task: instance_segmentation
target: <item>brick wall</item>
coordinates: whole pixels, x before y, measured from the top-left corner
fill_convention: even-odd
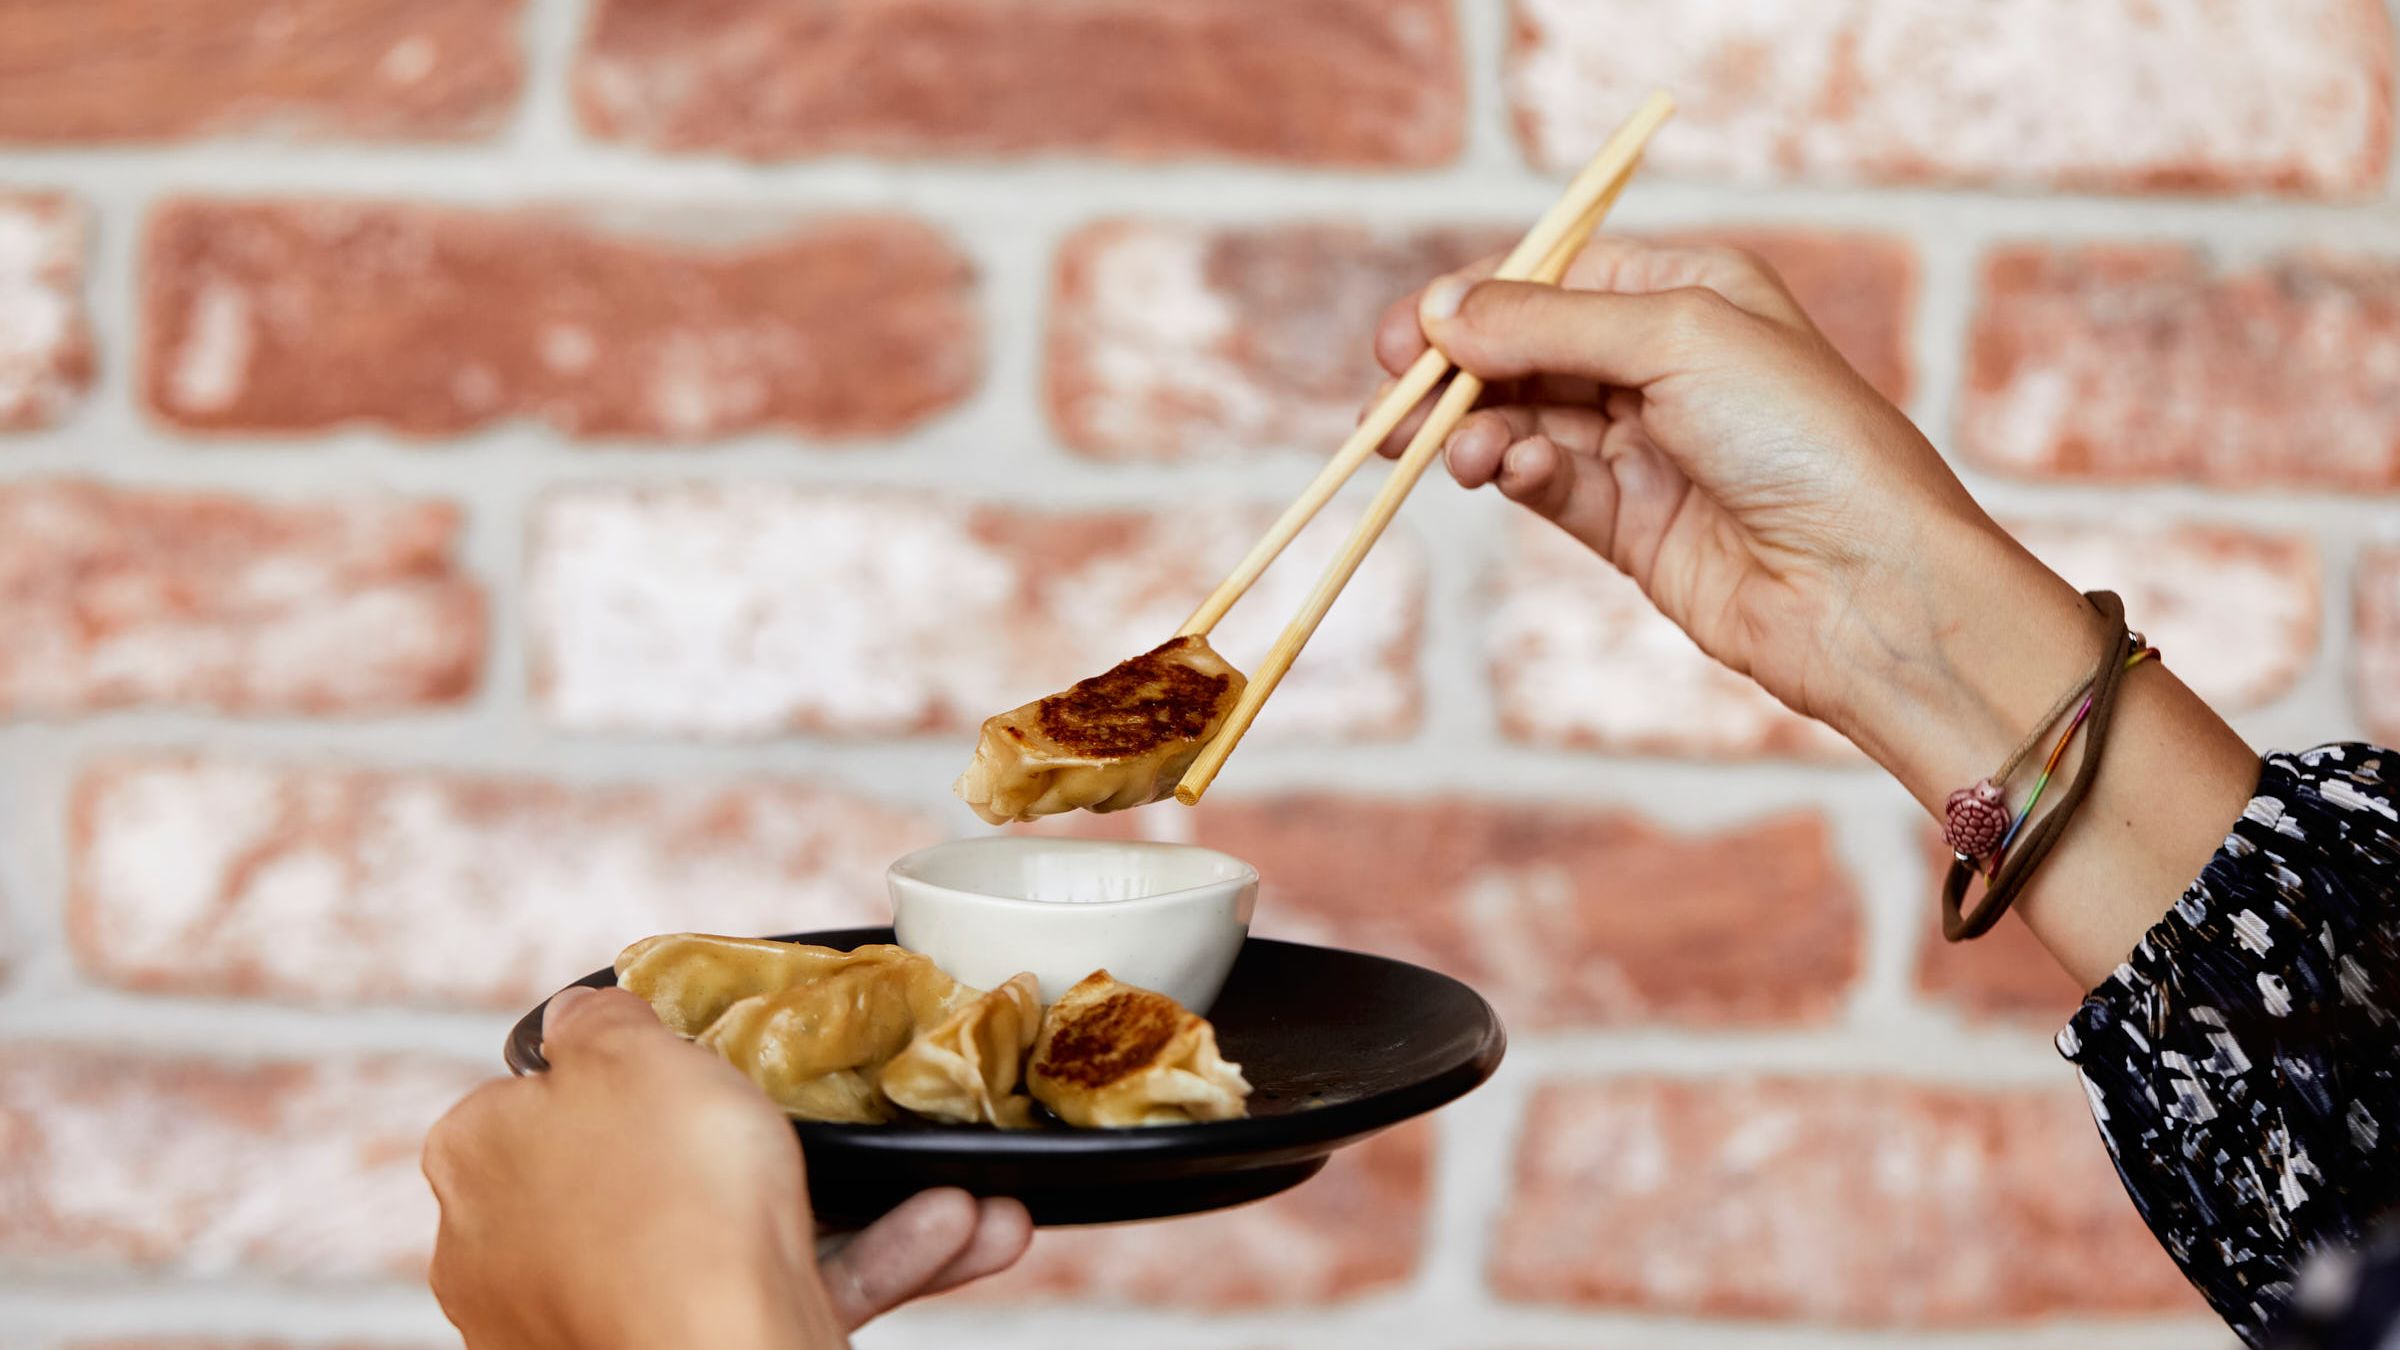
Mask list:
[[[2374,0],[1193,0],[852,0],[800,7],[767,0],[0,0],[0,839],[0,1343],[18,1347],[445,1345],[418,1278],[429,1232],[414,1137],[495,1055],[512,1009],[655,929],[804,927],[875,917],[886,859],[973,824],[946,792],[977,718],[1156,640],[1314,467],[1368,389],[1368,320],[1402,286],[1510,237],[1646,85],[1686,100],[1621,218],[1628,229],[1740,240],[1777,260],[1861,368],[1921,418],[1996,508],[2075,581],[2116,586],[2177,666],[2262,745],[2400,732],[2400,208],[2391,197],[2392,20]],[[1926,823],[1850,752],[1699,658],[1616,578],[1500,508],[1433,484],[1343,602],[1205,809],[1137,819],[1257,859],[1269,875],[1261,927],[1446,965],[1490,992],[1517,1032],[1501,1078],[1434,1121],[1370,1143],[1285,1200],[1181,1225],[1047,1237],[1022,1273],[879,1328],[867,1344],[1508,1347],[1925,1345],[2184,1346],[2216,1338],[2124,1202],[2047,1035],[2077,996],[2015,927],[1967,951],[1933,941]],[[1320,531],[1227,628],[1230,654],[1253,660],[1330,545]]]

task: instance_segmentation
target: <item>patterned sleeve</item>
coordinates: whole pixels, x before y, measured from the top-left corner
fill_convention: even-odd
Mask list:
[[[2358,744],[2266,757],[2256,793],[2220,850],[2176,905],[2086,1002],[2058,1038],[2059,1050],[2078,1067],[2103,1137],[2136,1207],[2190,1280],[2250,1346],[2261,1346],[2291,1306],[2297,1269],[2314,1252],[2355,1246],[2400,1199],[2400,1043],[2400,773],[2400,754]]]

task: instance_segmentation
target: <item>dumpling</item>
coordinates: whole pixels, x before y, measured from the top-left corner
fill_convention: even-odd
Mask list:
[[[1165,995],[1125,985],[1102,971],[1093,973],[1067,991],[1046,1015],[1027,1073],[1031,1094],[1069,1125],[1108,1128],[1230,1119],[1244,1116],[1250,1087],[1237,1066],[1221,1057],[1212,1025]]]
[[[923,1031],[882,1070],[880,1085],[890,1101],[920,1116],[955,1124],[987,1123],[1006,1129],[1030,1128],[1032,1102],[1020,1089],[1026,1054],[1034,1043],[1043,1017],[1037,978],[1026,972],[961,1007],[940,1024]]]
[[[958,985],[925,958],[892,947],[862,948],[861,952],[897,953],[906,960],[876,958],[856,961],[778,991],[754,995],[732,1005],[697,1038],[746,1074],[789,1115],[806,1120],[875,1124],[890,1119],[891,1106],[878,1087],[879,1074],[915,1037],[919,1027],[939,1025],[960,1005],[976,997],[976,991]]]
[[[685,1037],[697,1036],[735,1003],[748,997],[785,988],[836,966],[828,961],[850,955],[829,949],[775,941],[685,933],[655,936],[630,944],[614,963],[618,985],[648,1001],[666,1025]]]
[[[1199,636],[1183,636],[1056,694],[986,720],[974,758],[953,789],[989,823],[1002,824],[1081,809],[1107,813],[1167,798],[1198,753],[1217,732],[1245,688],[1246,679]]]

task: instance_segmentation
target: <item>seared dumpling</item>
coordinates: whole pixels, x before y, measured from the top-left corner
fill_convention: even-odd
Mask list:
[[[1026,1075],[1033,1096],[1069,1125],[1108,1128],[1242,1118],[1250,1088],[1237,1066],[1221,1057],[1213,1026],[1166,995],[1125,985],[1099,970],[1067,991],[1047,1013]]]
[[[1038,981],[1030,973],[1017,975],[998,988],[956,1009],[940,1024],[923,1031],[883,1069],[880,1082],[884,1094],[896,1105],[930,1119],[963,1124],[986,1123],[1009,1129],[1030,1128],[1032,1101],[1021,1088],[1025,1059],[1037,1036],[1042,1018]]]
[[[1246,686],[1245,678],[1199,637],[1185,635],[1056,694],[986,720],[973,761],[954,789],[986,822],[1001,824],[1080,809],[1106,813],[1167,798],[1203,747],[1218,731]]]

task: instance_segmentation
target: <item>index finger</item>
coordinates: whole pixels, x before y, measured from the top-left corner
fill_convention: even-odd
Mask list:
[[[554,1068],[572,1058],[606,1047],[608,1042],[628,1036],[674,1037],[644,1000],[621,989],[576,987],[559,992],[544,1009],[542,1044],[543,1056]]]
[[[1766,263],[1741,249],[1704,243],[1653,243],[1620,235],[1596,234],[1582,247],[1562,284],[1564,288],[1641,295],[1691,288],[1711,289],[1746,311],[1787,324],[1807,327],[1809,320],[1780,277]],[[1427,347],[1419,316],[1423,286],[1391,303],[1380,317],[1373,342],[1377,359],[1392,376],[1401,375]],[[1476,283],[1493,275],[1502,257],[1492,254],[1447,275]]]

